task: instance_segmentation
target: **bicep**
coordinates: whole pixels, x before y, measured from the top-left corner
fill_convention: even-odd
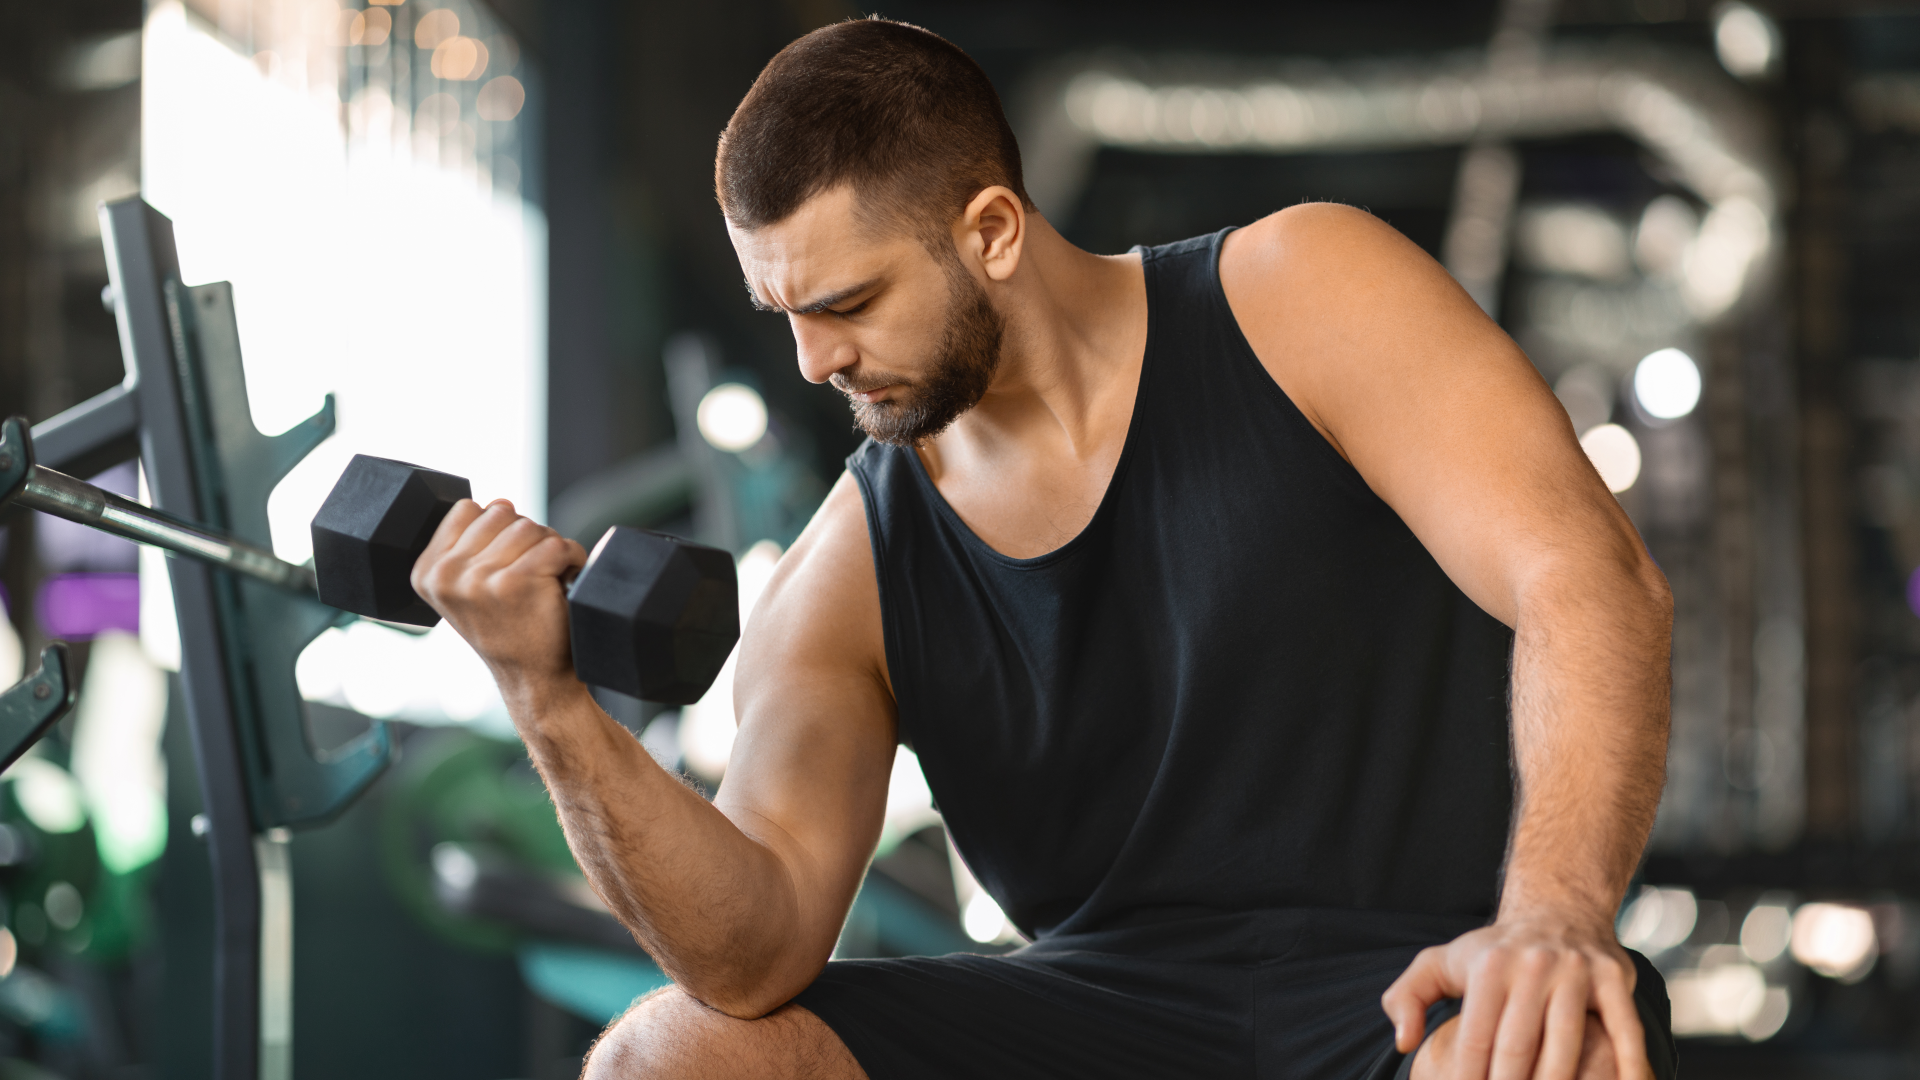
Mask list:
[[[859,493],[844,475],[818,514],[782,560],[743,633],[734,693],[739,731],[716,805],[747,833],[776,851],[793,875],[804,923],[837,929],[879,836],[894,753],[894,706],[885,681],[877,588]]]
[[[1564,410],[1523,352],[1430,257],[1391,228],[1357,211],[1327,208],[1314,220],[1276,223],[1235,261],[1239,274],[1229,292],[1263,363],[1376,493],[1396,511],[1465,594],[1511,627],[1528,575],[1568,562],[1600,559],[1630,572],[1645,555],[1633,527],[1580,448]]]

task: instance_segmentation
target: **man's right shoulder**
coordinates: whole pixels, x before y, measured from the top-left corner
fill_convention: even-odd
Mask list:
[[[885,662],[879,594],[863,499],[852,471],[843,473],[799,537],[782,557],[745,630],[742,647],[743,666],[751,654],[811,665],[852,665],[871,669],[885,680]]]
[[[872,578],[873,569],[864,496],[854,470],[850,468],[840,475],[788,553],[787,558],[799,558],[801,565],[795,572],[843,573],[848,564],[857,562],[865,576]]]

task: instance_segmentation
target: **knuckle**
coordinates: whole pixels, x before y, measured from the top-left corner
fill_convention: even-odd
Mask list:
[[[1542,974],[1559,965],[1563,957],[1562,951],[1549,946],[1538,944],[1530,944],[1521,949],[1516,959],[1518,965],[1530,974]]]
[[[1488,949],[1472,960],[1468,966],[1470,977],[1483,978],[1498,977],[1505,974],[1512,965],[1513,957],[1508,946],[1496,946]]]
[[[1623,956],[1605,956],[1597,958],[1589,965],[1596,981],[1605,984],[1632,987],[1637,978],[1637,971],[1631,961]]]

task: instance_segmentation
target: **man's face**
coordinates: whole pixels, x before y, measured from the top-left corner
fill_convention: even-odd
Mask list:
[[[857,217],[852,188],[845,186],[817,195],[784,221],[752,231],[728,227],[757,307],[787,312],[795,337],[802,374],[811,382],[829,382],[848,396],[857,424],[877,441],[909,446],[938,434],[984,395],[997,369],[1004,326],[984,290],[949,248],[941,259],[904,231],[877,237]]]

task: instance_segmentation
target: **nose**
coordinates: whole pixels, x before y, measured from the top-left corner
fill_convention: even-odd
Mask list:
[[[790,323],[796,344],[798,363],[801,373],[809,382],[817,384],[826,382],[832,375],[853,365],[858,359],[857,348],[825,320],[814,316],[790,316]]]

